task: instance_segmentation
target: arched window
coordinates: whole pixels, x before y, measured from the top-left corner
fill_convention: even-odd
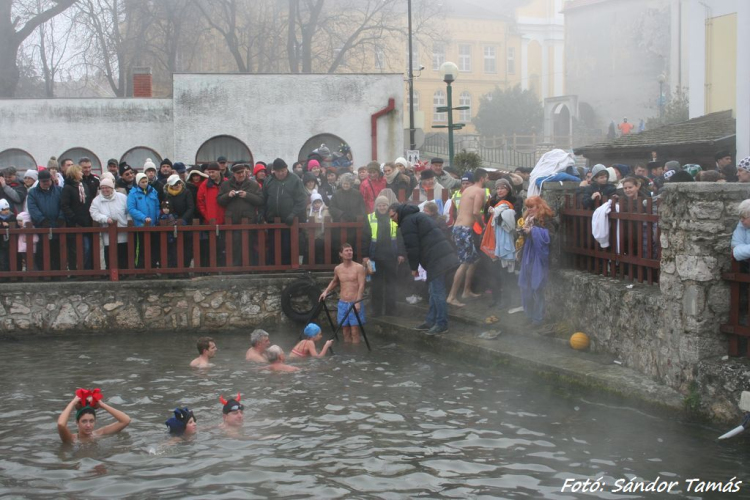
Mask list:
[[[459,101],[459,106],[468,106],[469,109],[459,111],[459,119],[461,122],[468,123],[471,121],[471,94],[467,91],[465,91],[460,94]]]
[[[37,164],[34,158],[27,152],[23,150],[15,148],[11,148],[0,152],[0,170],[13,165],[19,172],[24,172],[29,169],[36,169]]]
[[[433,99],[433,103],[434,107],[433,111],[434,113],[433,117],[433,121],[437,123],[443,122],[447,122],[447,113],[443,112],[437,112],[437,108],[441,106],[446,106],[446,96],[445,91],[441,90],[437,90],[434,94]]]
[[[347,153],[342,151],[344,146],[348,146],[348,143],[340,137],[333,134],[324,133],[313,136],[305,142],[298,155],[298,161],[305,163],[308,157],[314,150],[319,149],[323,144],[330,151],[330,155],[325,158],[322,166],[326,168],[330,166],[346,166],[347,160],[342,157]],[[353,161],[353,152],[349,151],[348,161]]]
[[[146,160],[150,158],[158,168],[159,165],[163,158],[159,153],[152,149],[147,147],[134,147],[121,156],[120,162],[125,162],[137,171],[142,171]]]
[[[75,147],[64,152],[57,158],[59,163],[63,158],[68,158],[72,160],[74,164],[78,164],[81,158],[86,157],[91,160],[92,168],[92,172],[100,176],[102,172],[102,165],[100,159],[91,151],[85,148]]]
[[[212,138],[203,143],[196,154],[196,164],[208,163],[216,160],[221,156],[227,157],[228,164],[241,163],[253,164],[254,162],[252,153],[246,144],[233,136],[225,135],[220,135]]]

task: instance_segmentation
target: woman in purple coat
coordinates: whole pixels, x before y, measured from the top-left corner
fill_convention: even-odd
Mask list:
[[[538,326],[543,322],[545,310],[544,289],[547,283],[549,269],[550,237],[549,226],[553,214],[552,210],[541,197],[535,196],[527,199],[525,205],[522,230],[525,240],[522,248],[520,273],[518,281],[522,296],[522,305],[527,316],[532,322],[534,326]]]

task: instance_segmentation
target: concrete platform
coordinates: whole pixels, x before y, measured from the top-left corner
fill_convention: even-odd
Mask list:
[[[423,302],[417,305],[399,304],[399,315],[370,318],[372,326],[382,338],[425,347],[437,352],[451,353],[467,359],[475,358],[488,365],[499,363],[543,378],[594,390],[608,398],[625,398],[624,403],[659,413],[667,412],[672,414],[684,412],[684,396],[673,389],[661,385],[635,371],[616,363],[612,356],[571,349],[567,340],[573,332],[565,331],[565,325],[555,325],[545,334],[536,333],[527,322],[523,312],[508,314],[509,305],[501,308],[491,306],[489,296],[468,301],[465,308],[449,307],[449,330],[447,334],[431,336],[413,329],[425,316],[427,309]],[[500,330],[499,336],[491,340],[481,339],[479,334]],[[493,324],[485,323],[486,318],[493,315],[500,320]]]

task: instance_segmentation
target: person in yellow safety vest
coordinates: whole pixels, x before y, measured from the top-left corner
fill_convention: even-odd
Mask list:
[[[363,263],[371,274],[371,316],[390,315],[395,315],[397,291],[397,274],[398,266],[405,261],[406,252],[404,242],[397,224],[390,220],[388,211],[389,203],[388,198],[384,196],[378,196],[375,201],[375,211],[367,216],[363,233],[362,247],[364,256]]]

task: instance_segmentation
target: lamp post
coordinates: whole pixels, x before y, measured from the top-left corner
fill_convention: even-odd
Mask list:
[[[664,112],[665,98],[663,90],[663,86],[666,80],[666,75],[663,73],[661,73],[658,78],[659,88],[659,97],[658,101],[659,109],[659,116],[660,120],[664,118]]]
[[[433,128],[448,128],[449,156],[449,165],[453,167],[454,150],[453,131],[462,129],[465,124],[461,123],[453,124],[452,110],[467,110],[470,106],[464,106],[452,107],[452,84],[456,79],[458,75],[458,68],[456,64],[452,62],[444,62],[440,67],[439,71],[443,74],[443,80],[446,84],[447,88],[446,92],[447,96],[447,106],[436,107],[436,112],[447,112],[448,125],[434,125]]]
[[[409,52],[408,69],[409,97],[409,125],[410,149],[415,151],[416,147],[414,118],[414,91],[413,86],[414,82],[413,67],[412,30],[412,16],[411,14],[412,4],[411,0],[408,0],[408,48]]]

